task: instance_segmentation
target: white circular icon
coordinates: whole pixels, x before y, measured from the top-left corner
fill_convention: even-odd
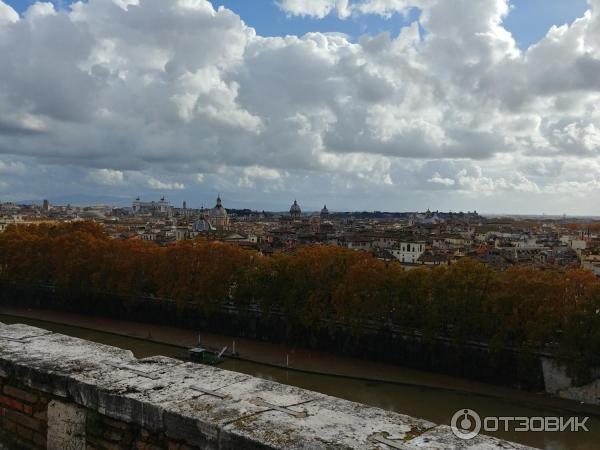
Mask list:
[[[451,426],[453,434],[457,437],[464,440],[468,440],[472,439],[478,435],[481,429],[482,422],[480,416],[474,411],[470,409],[461,409],[454,414],[451,421]]]

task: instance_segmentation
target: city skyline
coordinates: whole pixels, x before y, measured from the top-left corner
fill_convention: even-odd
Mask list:
[[[220,191],[230,207],[284,211],[292,198],[305,198],[306,208],[317,210],[324,204],[337,211],[417,211],[427,209],[512,214],[599,215],[600,207],[594,204],[600,192],[600,113],[596,105],[598,97],[600,2],[463,1],[411,0],[391,2],[376,0],[260,1],[255,11],[239,0],[169,2],[93,0],[72,5],[68,2],[36,3],[26,0],[0,0],[0,57],[5,64],[0,74],[0,201],[28,201],[46,198],[59,203],[129,203],[132,197],[169,198],[174,204],[210,202]]]
[[[531,219],[558,219],[562,218],[581,219],[598,219],[600,215],[581,214],[525,213],[521,214],[509,212],[494,212],[471,210],[434,209],[429,207],[411,210],[400,209],[396,210],[373,209],[369,210],[330,208],[326,203],[316,206],[310,203],[306,206],[295,198],[289,205],[272,209],[264,208],[259,205],[249,205],[235,206],[238,204],[232,199],[234,203],[225,205],[225,200],[223,203],[226,210],[246,210],[255,213],[265,212],[271,214],[288,216],[290,207],[296,202],[301,206],[303,216],[319,215],[325,207],[333,214],[396,214],[403,215],[433,213],[448,214],[452,215],[459,214],[469,214],[474,213],[484,217],[492,218],[497,217],[519,217]],[[147,197],[137,196],[137,197],[113,199],[113,201],[104,202],[66,201],[55,201],[48,198],[10,202],[5,203],[26,206],[33,206],[42,208],[47,202],[51,209],[55,207],[63,208],[69,207],[81,209],[90,208],[114,208],[126,210],[131,209],[132,202],[140,201],[144,203],[156,203],[165,202],[175,209],[195,211],[210,210],[215,202],[214,200],[205,200],[189,201],[184,199],[177,203],[166,197]],[[216,197],[223,197],[219,192]],[[0,198],[0,206],[4,202]]]

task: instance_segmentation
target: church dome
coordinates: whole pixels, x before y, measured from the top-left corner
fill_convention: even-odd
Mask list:
[[[321,211],[321,216],[325,216],[329,215],[329,210],[328,210],[326,205],[325,204]]]
[[[301,209],[299,205],[295,199],[294,202],[291,207],[290,210],[290,214],[295,217],[296,216],[300,216],[301,214]]]
[[[223,206],[219,195],[217,199],[215,207],[211,209],[209,214],[208,219],[211,225],[216,229],[221,231],[229,229],[229,217],[227,211]]]
[[[220,196],[219,197],[218,195],[217,200],[215,207],[211,210],[211,217],[215,218],[220,217],[226,217],[227,215],[227,210],[222,206],[222,202]]]

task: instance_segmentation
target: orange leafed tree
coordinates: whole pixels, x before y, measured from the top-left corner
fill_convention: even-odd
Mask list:
[[[85,302],[89,296],[112,296],[126,302],[142,297],[175,301],[181,306],[197,308],[207,314],[215,312],[226,302],[240,309],[252,307],[266,315],[273,314],[292,328],[317,333],[332,324],[348,327],[359,336],[368,327],[394,327],[431,336],[450,337],[460,342],[475,341],[517,348],[545,348],[568,354],[585,369],[590,363],[599,364],[600,332],[600,283],[591,272],[577,268],[563,273],[526,267],[513,267],[501,273],[468,258],[450,266],[405,271],[396,263],[386,263],[367,253],[327,246],[304,246],[291,253],[280,253],[267,257],[231,244],[202,240],[181,242],[169,247],[163,247],[151,242],[109,239],[101,226],[89,221],[58,225],[10,226],[0,235],[0,281],[6,290],[10,286],[53,287],[59,294]]]

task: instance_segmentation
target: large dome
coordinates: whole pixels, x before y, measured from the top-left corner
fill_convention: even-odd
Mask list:
[[[215,218],[220,217],[226,217],[227,215],[227,211],[222,205],[221,199],[219,195],[217,198],[217,202],[215,206],[211,211],[211,217]]]
[[[301,209],[299,205],[295,199],[294,202],[291,207],[290,210],[290,214],[293,216],[300,216],[301,214]]]
[[[215,207],[211,209],[209,215],[208,219],[211,225],[215,228],[220,231],[229,229],[229,219],[227,211],[223,206],[219,195],[217,199]]]

